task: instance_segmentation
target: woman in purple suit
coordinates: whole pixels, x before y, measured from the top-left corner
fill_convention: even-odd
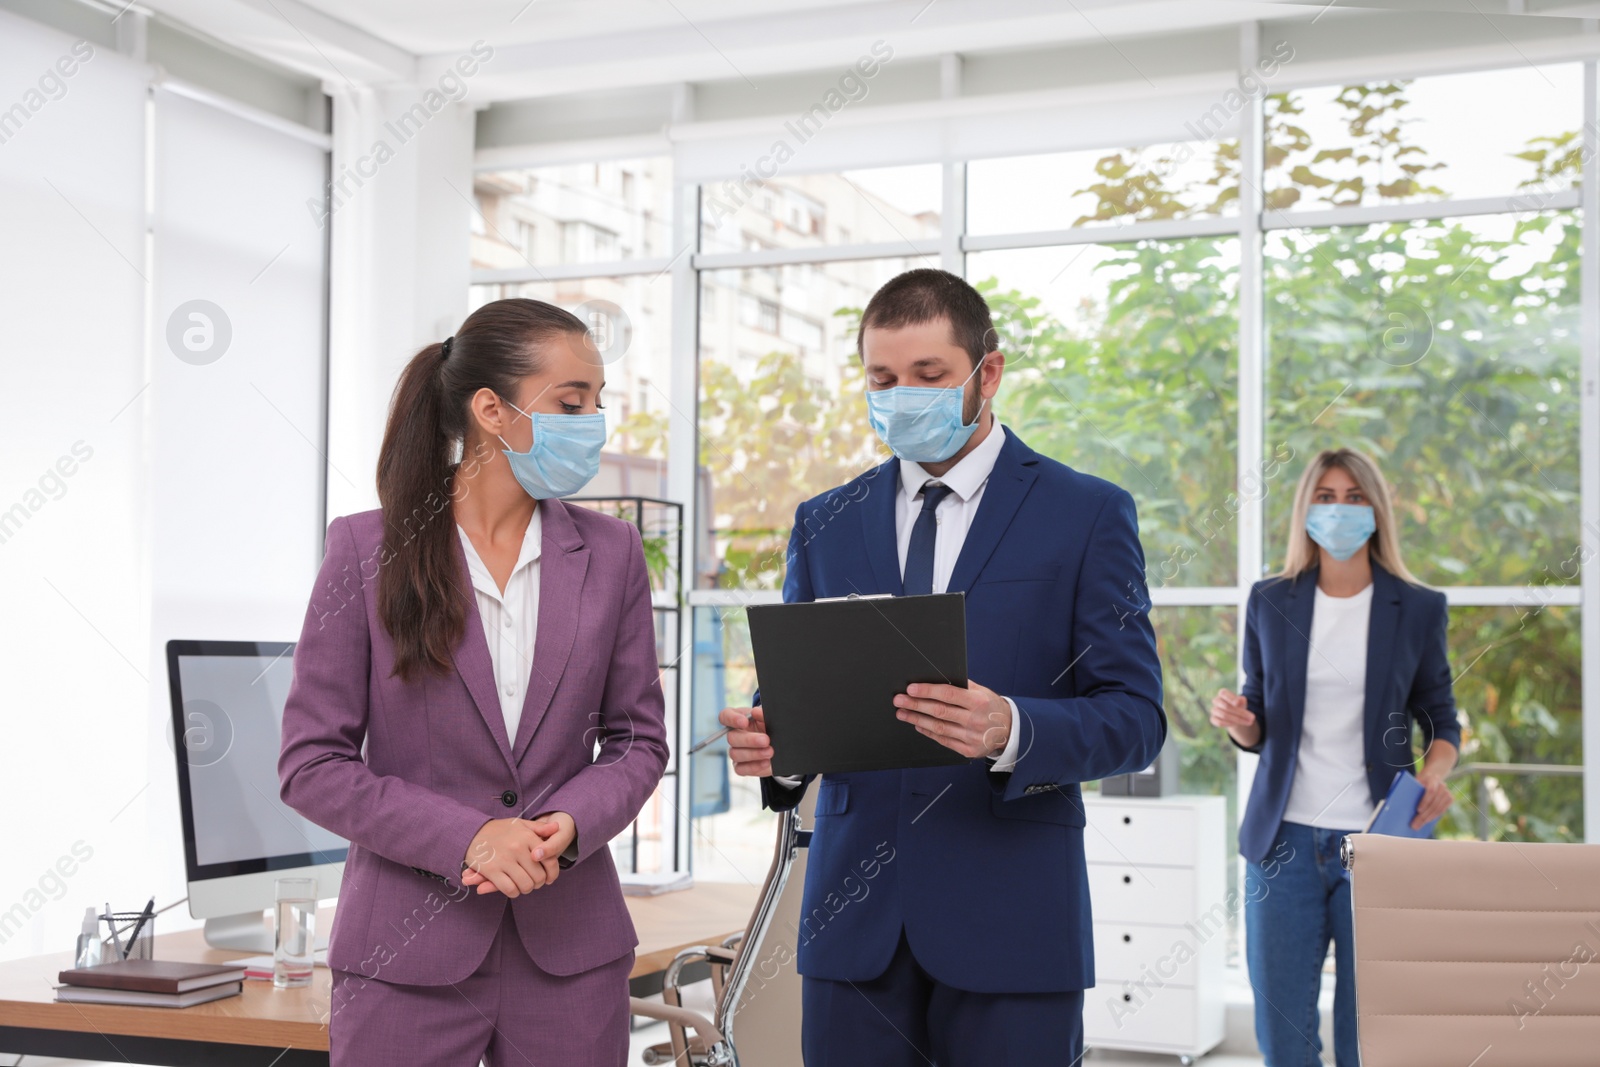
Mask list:
[[[668,757],[649,583],[637,528],[563,501],[595,476],[605,435],[602,364],[579,318],[543,302],[508,298],[470,314],[454,336],[424,349],[407,366],[395,392],[377,468],[381,509],[335,519],[296,653],[279,766],[282,797],[292,808],[351,842],[331,940],[330,1045],[333,1065],[622,1065],[628,1046],[628,982],[636,940],[607,844],[632,821],[659,781]]]

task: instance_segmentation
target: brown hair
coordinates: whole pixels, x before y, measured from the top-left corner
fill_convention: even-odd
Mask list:
[[[518,382],[541,369],[539,345],[558,334],[586,331],[584,323],[569,312],[538,300],[515,298],[490,302],[469,315],[451,340],[447,355],[442,343],[429,344],[409,361],[394,391],[377,466],[377,486],[385,523],[377,595],[378,616],[395,644],[395,674],[408,681],[425,668],[441,674],[451,669],[452,653],[464,630],[466,613],[455,556],[457,535],[451,505],[455,497],[455,478],[469,431],[471,398],[485,388],[508,400],[516,395]]]
[[[1291,580],[1318,563],[1318,553],[1306,530],[1306,515],[1317,485],[1327,469],[1336,467],[1345,471],[1354,481],[1373,509],[1376,529],[1368,543],[1371,558],[1390,573],[1412,584],[1421,584],[1406,567],[1399,546],[1391,494],[1387,483],[1375,462],[1363,453],[1349,448],[1321,451],[1310,462],[1299,480],[1294,497],[1285,564],[1279,575]]]
[[[961,277],[940,269],[921,268],[901,273],[881,287],[869,301],[863,313],[857,337],[857,356],[864,358],[863,341],[866,328],[893,329],[930,322],[943,318],[949,322],[952,342],[967,351],[974,368],[997,346],[998,340],[990,310],[982,295]]]

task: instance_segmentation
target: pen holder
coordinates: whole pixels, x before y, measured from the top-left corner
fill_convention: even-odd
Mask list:
[[[122,912],[109,915],[103,913],[98,917],[107,931],[102,940],[102,958],[104,962],[113,962],[118,959],[116,943],[119,938],[124,951],[123,959],[153,959],[154,916],[148,917],[141,927],[137,924],[143,912]],[[138,933],[130,945],[129,937],[134,936],[134,930],[138,925]],[[117,936],[114,940],[110,931],[114,926]]]

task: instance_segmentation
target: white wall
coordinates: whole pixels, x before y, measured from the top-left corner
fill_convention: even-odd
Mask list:
[[[0,11],[0,401],[0,605],[0,706],[5,728],[0,750],[0,959],[69,948],[88,905],[136,909],[151,895],[167,904],[185,893],[163,645],[173,637],[281,639],[296,637],[321,554],[325,467],[326,233],[306,205],[324,197],[328,138],[272,116],[153,87],[157,68]],[[162,917],[162,930],[190,924],[181,908]],[[194,299],[210,302],[199,320],[188,316]]]
[[[474,114],[467,103],[449,103],[418,125],[396,125],[420,99],[418,89],[372,90],[329,85],[334,107],[331,317],[327,494],[329,518],[376,507],[375,470],[389,399],[402,367],[423,346],[451,335],[467,312],[470,270],[470,227]]]
[[[0,711],[0,812],[0,959],[69,947],[85,905],[115,896],[126,904],[149,896],[141,798],[150,777],[144,734],[149,683],[147,445],[141,390],[149,378],[145,349],[144,120],[146,71],[118,54],[41,27],[0,11],[0,302],[0,419],[5,443],[0,453]]]
[[[165,80],[157,67],[0,11],[0,411],[6,441],[0,459],[0,710],[6,728],[0,751],[0,959],[69,948],[85,906],[175,901],[185,892],[163,645],[171,638],[295,639],[320,557],[326,517],[375,506],[373,475],[389,396],[401,366],[422,345],[454,331],[468,306],[473,111],[450,101],[416,119],[427,87],[337,87],[336,137]],[[318,211],[330,174],[336,183],[335,212]],[[162,917],[163,930],[192,924],[181,908]]]

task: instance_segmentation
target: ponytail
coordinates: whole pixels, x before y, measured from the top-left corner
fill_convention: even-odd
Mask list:
[[[408,363],[397,385],[378,461],[377,485],[384,518],[384,562],[378,588],[378,611],[396,647],[396,673],[408,681],[423,664],[435,672],[449,669],[451,651],[464,629],[465,609],[455,583],[454,539],[457,535],[451,508],[454,469],[452,443],[444,427],[442,345],[429,344]]]
[[[430,343],[409,361],[395,388],[377,466],[377,487],[385,523],[377,596],[378,616],[395,645],[395,674],[407,682],[424,672],[447,673],[464,632],[468,594],[456,557],[458,536],[452,505],[456,496],[457,453],[468,441],[471,398],[484,387],[505,398],[514,397],[520,380],[540,370],[539,344],[555,334],[586,331],[582,320],[552,305],[528,299],[505,299],[488,304],[471,314],[448,344]]]

